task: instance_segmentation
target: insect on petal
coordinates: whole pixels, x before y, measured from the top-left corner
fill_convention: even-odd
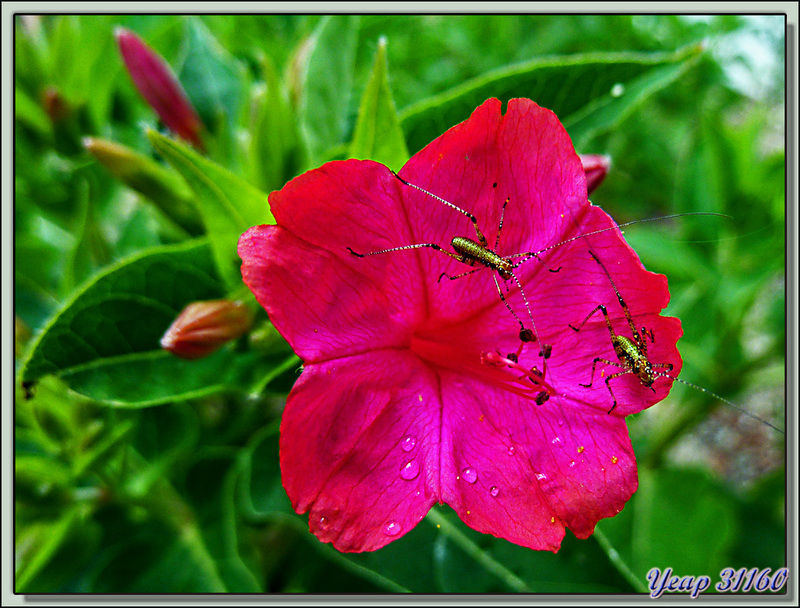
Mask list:
[[[289,396],[282,421],[280,458],[284,487],[297,513],[309,513],[310,532],[342,551],[371,551],[405,535],[436,502],[450,505],[468,526],[530,548],[557,551],[567,527],[582,539],[591,534],[598,520],[618,514],[637,487],[637,468],[623,416],[650,406],[666,396],[672,382],[662,378],[647,388],[632,373],[613,379],[618,405],[610,415],[611,397],[602,377],[586,388],[595,357],[614,361],[615,353],[603,315],[593,316],[577,333],[572,327],[603,303],[617,332],[631,331],[607,276],[590,252],[604,261],[637,325],[645,324],[654,337],[649,359],[681,368],[676,346],[681,324],[660,314],[670,298],[665,277],[647,272],[606,213],[590,204],[586,191],[592,168],[577,155],[567,133],[554,114],[526,99],[510,100],[504,114],[500,100],[491,99],[413,156],[397,175],[374,161],[334,161],[297,177],[269,198],[278,225],[252,227],[238,241],[244,279],[281,333],[304,361],[304,370]],[[473,240],[479,257],[471,257],[450,245],[454,236]]]

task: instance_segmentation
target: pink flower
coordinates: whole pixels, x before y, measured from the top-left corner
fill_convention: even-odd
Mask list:
[[[118,27],[114,33],[126,67],[137,89],[162,120],[167,127],[180,137],[202,150],[203,146],[200,135],[202,128],[202,122],[191,104],[178,80],[165,60],[134,33],[124,28]]]
[[[468,526],[530,548],[557,551],[568,526],[579,538],[589,537],[599,519],[617,514],[637,487],[637,468],[624,418],[666,397],[672,380],[658,379],[650,390],[630,373],[611,381],[619,405],[609,415],[612,399],[598,369],[592,387],[587,389],[594,357],[617,360],[600,312],[578,332],[572,331],[598,303],[606,305],[617,333],[631,335],[609,280],[589,253],[590,248],[614,277],[638,325],[651,329],[656,340],[648,345],[650,360],[681,366],[675,344],[681,333],[679,320],[658,316],[669,299],[665,276],[648,273],[615,229],[558,246],[514,269],[530,305],[530,316],[513,281],[504,296],[528,328],[534,323],[541,344],[519,342],[519,325],[500,300],[490,268],[455,280],[436,280],[471,268],[428,247],[359,258],[347,251],[367,252],[416,243],[437,243],[446,250],[453,235],[475,237],[469,218],[398,180],[385,166],[369,161],[332,161],[295,179],[269,198],[278,225],[252,227],[239,240],[243,277],[274,324],[304,361],[304,369],[288,398],[281,426],[280,459],[284,486],[297,513],[308,512],[311,532],[342,551],[376,550],[411,530],[435,503],[448,503]],[[613,226],[610,216],[588,203],[583,165],[555,114],[526,99],[511,100],[504,116],[499,101],[492,98],[409,160],[398,175],[474,214],[492,249],[504,202],[508,198],[497,252],[504,255],[540,250],[580,234]],[[545,343],[552,348],[549,360],[538,355]],[[551,394],[538,383],[542,370]],[[606,375],[620,370],[609,365]]]

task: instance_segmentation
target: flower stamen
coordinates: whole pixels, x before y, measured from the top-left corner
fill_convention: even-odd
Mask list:
[[[524,342],[516,353],[510,353],[504,357],[497,351],[481,352],[481,364],[488,365],[494,367],[500,367],[504,366],[523,374],[519,376],[514,375],[513,381],[527,389],[527,393],[534,389],[539,389],[534,397],[538,405],[544,403],[550,396],[556,394],[556,390],[545,381],[546,363],[543,366],[545,371],[539,371],[536,365],[528,369],[519,363],[519,357],[524,346]],[[530,387],[524,381],[529,380],[534,386]]]

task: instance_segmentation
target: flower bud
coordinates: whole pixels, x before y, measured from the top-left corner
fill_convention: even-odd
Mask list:
[[[137,89],[159,116],[165,125],[179,136],[199,148],[203,148],[200,136],[202,125],[200,118],[188,99],[181,85],[165,60],[134,33],[124,28],[118,27],[114,33],[127,69]]]
[[[250,308],[240,301],[222,300],[210,300],[191,303],[184,308],[160,340],[162,348],[184,359],[195,359],[204,357],[212,353],[226,343],[241,336],[251,327],[253,314]]]
[[[42,104],[48,116],[54,124],[64,122],[69,116],[71,112],[71,108],[63,96],[58,88],[54,86],[50,86],[45,89],[42,94]]]
[[[191,234],[200,234],[203,230],[202,223],[192,202],[192,192],[179,177],[169,172],[151,158],[123,145],[103,139],[91,137],[83,137],[84,148],[115,177],[150,200],[168,217]]]
[[[609,170],[611,165],[611,157],[603,155],[579,155],[585,173],[588,193],[593,192],[600,184],[603,181]]]

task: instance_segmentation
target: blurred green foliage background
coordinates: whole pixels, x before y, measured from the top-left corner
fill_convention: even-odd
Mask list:
[[[785,566],[785,437],[702,392],[677,384],[666,401],[628,421],[640,469],[640,488],[620,515],[600,523],[596,535],[580,542],[568,532],[559,554],[533,552],[467,529],[447,507],[437,507],[415,530],[377,553],[342,555],[308,534],[305,518],[294,514],[280,484],[276,434],[286,394],[297,376],[298,361],[262,316],[248,336],[193,367],[158,350],[157,339],[189,299],[244,295],[230,279],[230,235],[269,217],[258,218],[259,197],[330,158],[373,157],[398,170],[406,158],[468,114],[487,97],[528,97],[559,114],[580,153],[610,155],[613,168],[591,199],[621,222],[681,212],[714,211],[732,219],[692,217],[630,226],[625,235],[648,269],[668,275],[672,300],[666,313],[683,320],[684,377],[785,428],[785,25],[783,16],[496,16],[89,15],[15,17],[14,177],[15,299],[15,591],[21,593],[309,592],[608,593],[647,592],[645,575],[651,567],[672,568],[678,575],[717,575],[723,567],[776,569]],[[204,156],[145,129],[164,129],[132,84],[113,38],[117,25],[136,32],[170,63],[206,126]],[[117,142],[157,163],[163,184],[118,178],[86,151],[86,136]],[[234,219],[223,203],[243,192],[248,183],[249,211]],[[144,293],[161,307],[158,314],[134,308],[132,294]],[[212,176],[216,191],[201,179],[187,181],[182,165]],[[230,233],[192,241],[220,222]],[[135,349],[117,331],[142,337]]]

